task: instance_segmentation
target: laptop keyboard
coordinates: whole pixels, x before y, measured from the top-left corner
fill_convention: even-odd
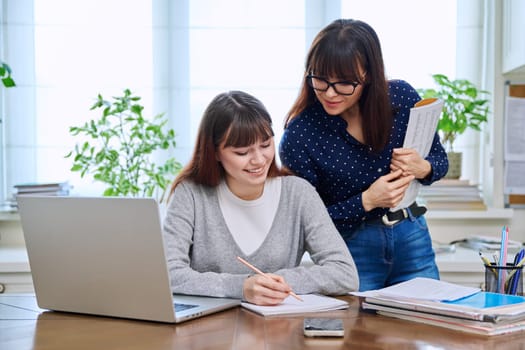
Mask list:
[[[182,312],[182,311],[197,307],[198,305],[189,304],[175,303],[174,304],[175,312]]]

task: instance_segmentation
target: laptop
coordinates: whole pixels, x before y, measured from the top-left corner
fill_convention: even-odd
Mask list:
[[[70,197],[30,196],[17,197],[19,210],[38,306],[42,309],[172,323],[178,323],[240,305],[240,300],[234,299],[179,295],[172,295],[163,242],[162,223],[158,203],[152,198],[96,197]]]

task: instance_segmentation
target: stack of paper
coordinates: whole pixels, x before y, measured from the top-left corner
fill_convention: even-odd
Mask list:
[[[500,237],[495,237],[480,235],[474,235],[456,243],[460,244],[459,245],[473,250],[480,251],[500,251],[501,245],[501,241]],[[514,254],[518,252],[522,247],[522,243],[518,241],[512,240],[508,240],[507,252]]]
[[[487,208],[484,202],[481,191],[478,185],[472,184],[467,180],[451,179],[443,179],[433,183],[431,186],[424,186],[420,189],[418,202],[422,203],[430,210],[486,210]]]
[[[373,291],[352,294],[364,297],[362,308],[366,310],[373,310],[382,315],[439,326],[471,333],[486,335],[495,335],[525,330],[525,297],[485,292],[475,288],[464,287],[441,281],[423,278],[417,278],[391,287]]]
[[[287,297],[281,304],[274,306],[261,306],[245,302],[242,303],[241,306],[262,315],[266,316],[285,315],[327,311],[342,309],[346,309],[350,306],[346,301],[326,296],[314,294],[306,294],[299,297],[304,301],[299,301],[291,296]]]

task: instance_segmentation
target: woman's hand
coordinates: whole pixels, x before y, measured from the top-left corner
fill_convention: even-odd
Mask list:
[[[418,179],[422,179],[428,176],[432,169],[430,164],[427,160],[423,159],[415,149],[409,148],[398,148],[393,150],[392,159],[390,167],[392,171],[402,170],[402,176],[408,176],[412,175]]]
[[[270,273],[266,273],[266,276],[260,275],[255,275],[251,276],[244,281],[243,290],[244,298],[251,303],[259,305],[276,305],[282,302],[288,296],[291,289],[282,276],[277,275]]]
[[[378,178],[362,195],[362,200],[365,211],[369,211],[377,207],[386,208],[391,208],[397,206],[403,198],[406,190],[414,177],[414,175],[402,176],[403,171],[400,169]]]

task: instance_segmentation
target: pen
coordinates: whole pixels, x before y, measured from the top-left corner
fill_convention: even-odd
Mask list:
[[[237,259],[242,263],[251,269],[255,272],[261,275],[271,279],[271,277],[254,266],[242,258],[238,256]],[[295,298],[300,301],[304,301],[299,296],[292,291],[290,291],[289,294],[291,295]]]
[[[525,257],[524,257],[514,266],[516,267],[520,267],[524,265],[525,263]],[[516,269],[510,272],[508,277],[507,278],[513,277],[511,276],[519,270]]]
[[[521,267],[517,266],[521,259],[522,260],[525,256],[525,250],[521,249],[515,256],[513,264],[515,268],[509,275],[508,284],[508,293],[514,295],[515,295],[517,291],[519,286],[519,282],[521,278]],[[512,272],[515,272],[515,274],[513,273]]]
[[[501,267],[505,267],[507,263],[507,255],[508,233],[508,229],[507,225],[502,227],[501,236],[500,248],[499,265]],[[497,281],[497,289],[499,293],[504,293],[504,286],[506,279],[506,271],[503,269],[499,271],[499,277]]]

